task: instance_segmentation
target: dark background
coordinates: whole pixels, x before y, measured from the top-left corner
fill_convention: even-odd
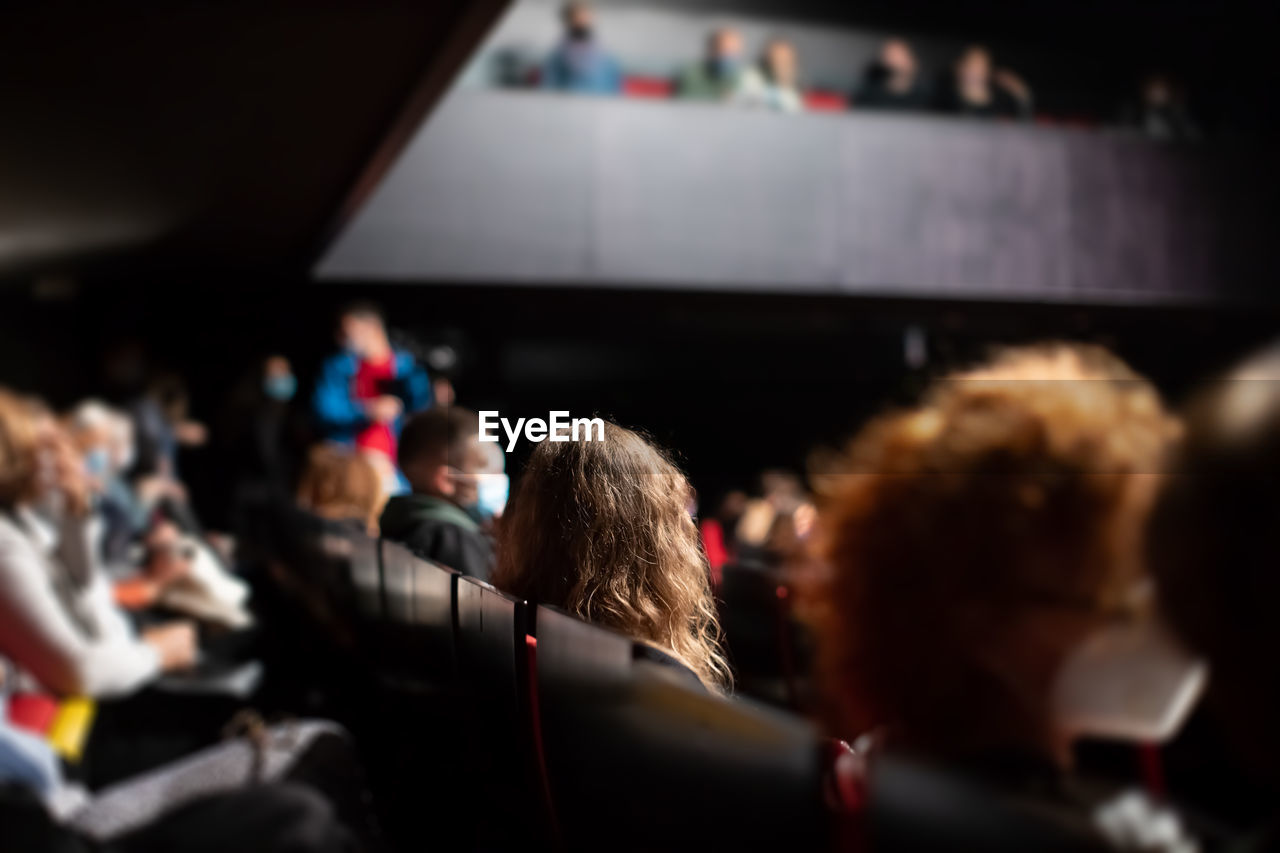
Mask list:
[[[1193,383],[1279,331],[1280,304],[1271,293],[1249,306],[1120,307],[894,300],[814,296],[504,287],[442,283],[388,287],[372,282],[314,284],[309,270],[361,202],[501,10],[502,2],[228,2],[220,3],[15,3],[0,15],[0,383],[44,394],[61,406],[97,389],[103,346],[129,334],[145,338],[158,361],[181,370],[189,380],[196,415],[213,421],[229,389],[260,356],[279,351],[293,358],[304,381],[333,343],[332,312],[355,296],[383,303],[393,326],[424,341],[454,341],[463,353],[458,402],[515,416],[543,416],[551,408],[612,416],[677,449],[704,495],[748,482],[764,465],[799,465],[814,445],[839,439],[882,403],[909,397],[931,372],[978,357],[991,343],[1066,338],[1106,342],[1176,399]],[[1187,79],[1209,121],[1273,141],[1277,122],[1276,3],[1041,0],[894,0],[770,3],[714,4],[747,14],[990,39],[1071,52],[1117,76],[1167,62]],[[903,332],[911,324],[925,329],[932,361],[920,372],[904,366]],[[201,477],[216,477],[217,459],[205,451],[186,462],[197,496]]]
[[[194,415],[215,424],[231,387],[263,356],[279,351],[291,357],[302,381],[299,396],[305,399],[315,367],[334,348],[333,313],[352,299],[376,299],[397,335],[425,346],[444,342],[459,350],[458,402],[471,408],[497,409],[506,417],[544,417],[553,408],[579,416],[602,415],[645,430],[675,452],[708,503],[725,488],[752,487],[756,473],[766,466],[802,467],[813,448],[841,443],[861,421],[887,404],[909,402],[930,376],[981,357],[994,345],[1053,339],[1093,341],[1112,347],[1176,402],[1189,388],[1280,330],[1280,308],[1072,306],[748,295],[456,286],[319,285],[299,280],[174,277],[146,284],[118,281],[61,290],[46,280],[42,297],[11,289],[0,358],[2,382],[44,394],[62,406],[100,388],[98,356],[107,345],[125,336],[145,339],[156,365],[179,369],[190,382]],[[195,495],[219,495],[216,450],[192,451],[183,462]],[[924,330],[930,361],[918,370],[906,365],[903,334],[910,325]],[[207,516],[218,519],[224,508],[205,506]],[[508,462],[517,472],[525,445]]]

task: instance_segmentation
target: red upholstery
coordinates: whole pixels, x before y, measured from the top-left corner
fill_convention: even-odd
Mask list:
[[[663,99],[672,97],[674,90],[673,84],[669,79],[661,77],[635,76],[626,76],[623,82],[623,93],[626,97]]]
[[[47,735],[52,727],[59,705],[58,701],[52,696],[46,694],[26,693],[19,693],[9,697],[8,712],[9,720],[14,726],[42,736]]]
[[[547,769],[546,757],[542,729],[537,670],[537,641],[535,637],[526,635],[525,640],[528,678],[529,718],[534,759],[542,796],[544,818],[555,849],[559,849],[561,836]]]
[[[823,91],[811,90],[804,93],[805,108],[810,111],[821,112],[843,112],[849,108],[845,97],[837,93]]]

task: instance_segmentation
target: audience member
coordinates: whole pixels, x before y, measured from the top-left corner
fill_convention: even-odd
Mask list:
[[[994,68],[989,51],[984,47],[975,45],[968,48],[961,54],[940,90],[937,105],[941,111],[966,116],[982,118],[1030,118],[1032,113],[1032,98],[1030,88],[1012,71]]]
[[[132,693],[163,671],[184,668],[195,662],[195,636],[190,623],[170,623],[137,635],[112,600],[110,588],[92,551],[87,530],[89,494],[81,459],[54,420],[32,402],[0,389],[0,576],[0,653],[46,690],[61,695],[117,696]]]
[[[739,89],[745,68],[743,57],[744,50],[741,32],[731,27],[723,27],[714,31],[707,39],[706,55],[702,60],[687,67],[680,72],[676,80],[675,91],[677,97],[698,100],[725,101],[731,98]]]
[[[718,586],[723,566],[736,559],[736,534],[737,526],[748,504],[748,498],[745,492],[734,490],[724,495],[714,513],[699,522],[699,533],[708,561],[712,579],[713,587]]]
[[[281,355],[273,355],[258,363],[234,391],[224,414],[218,439],[229,467],[227,474],[231,482],[243,490],[288,494],[296,483],[299,474],[301,450],[309,445],[306,427],[296,406],[297,379],[289,360]]]
[[[916,58],[909,44],[901,38],[891,38],[883,43],[876,59],[870,63],[863,75],[861,83],[851,98],[851,103],[858,107],[893,110],[928,110],[932,103],[932,96],[922,79]]]
[[[318,444],[310,450],[298,487],[297,500],[300,506],[330,521],[353,525],[373,533],[378,531],[377,519],[385,500],[382,483],[377,470],[366,454],[334,444]]]
[[[1209,659],[1213,676],[1210,698],[1251,779],[1213,779],[1208,784],[1235,787],[1242,783],[1263,783],[1274,820],[1241,850],[1273,850],[1280,842],[1280,821],[1275,808],[1275,792],[1280,789],[1280,736],[1274,724],[1280,712],[1280,670],[1276,668],[1273,643],[1280,641],[1275,609],[1280,597],[1280,577],[1275,566],[1280,547],[1275,519],[1280,511],[1280,383],[1280,347],[1270,347],[1198,393],[1186,411],[1187,435],[1173,459],[1150,526],[1147,549],[1166,616],[1186,643]]]
[[[180,447],[200,447],[207,441],[207,429],[189,416],[189,396],[185,381],[176,372],[166,371],[155,376],[150,383],[144,396],[135,409],[135,425],[138,448],[137,464],[140,474],[160,474],[178,480],[178,451]]]
[[[1202,135],[1189,110],[1184,93],[1171,77],[1160,73],[1154,73],[1147,76],[1140,85],[1136,103],[1128,107],[1123,118],[1124,124],[1137,129],[1151,139],[1164,142],[1198,142]]]
[[[1156,493],[1164,452],[1177,431],[1151,386],[1102,349],[1055,346],[1010,351],[986,366],[937,383],[916,409],[881,416],[850,443],[843,476],[825,478],[832,490],[822,516],[824,550],[832,571],[823,591],[828,607],[819,624],[821,671],[838,733],[849,738],[877,730],[882,747],[913,752],[953,765],[1012,793],[1040,798],[1080,818],[1109,802],[1087,802],[1060,777],[1072,768],[1072,740],[1093,733],[1100,704],[1127,726],[1150,723],[1128,704],[1139,668],[1123,656],[1132,643],[1110,643],[1111,636],[1141,631],[1175,669],[1194,665],[1157,640],[1147,603],[1142,531]],[[1166,713],[1165,703],[1155,701],[1146,713]],[[1090,696],[1078,693],[1082,671]],[[1071,672],[1074,682],[1064,691],[1063,675]]]
[[[594,10],[587,2],[570,2],[563,7],[562,16],[565,31],[563,38],[544,63],[541,78],[543,88],[567,92],[589,94],[616,94],[622,90],[622,74],[618,62],[600,43],[594,29]]]
[[[728,681],[728,669],[719,646],[719,626],[708,579],[708,566],[687,508],[690,486],[677,467],[640,435],[607,422],[603,442],[544,442],[534,447],[500,533],[496,586],[529,601],[559,607],[576,616],[635,638],[652,661],[687,667],[707,689],[718,690]]]
[[[78,405],[67,418],[67,429],[72,440],[83,457],[88,486],[95,497],[94,509],[102,521],[100,556],[106,566],[110,568],[128,564],[130,544],[145,530],[148,523],[147,509],[123,476],[131,464],[133,453],[132,422],[123,414],[114,411],[99,401],[87,400]]]
[[[482,483],[494,464],[491,455],[479,441],[479,419],[475,413],[457,406],[430,410],[411,419],[405,427],[398,460],[413,493],[392,497],[379,520],[384,537],[402,543],[421,557],[486,581],[493,574],[494,548],[477,515],[482,492]],[[501,512],[496,502],[487,509]]]
[[[758,566],[777,565],[796,549],[812,527],[813,517],[813,506],[800,478],[791,471],[775,469],[763,472],[760,478],[761,496],[746,503],[735,526],[735,550],[741,562]]]
[[[339,332],[342,351],[324,362],[313,398],[313,407],[321,438],[354,447],[368,455],[382,479],[385,491],[390,494],[400,490],[395,465],[397,439],[403,416],[428,408],[432,405],[432,384],[424,367],[409,353],[392,347],[381,311],[368,303],[357,303],[343,310],[339,318]]]
[[[733,100],[738,104],[750,107],[763,108],[781,112],[798,112],[804,110],[804,100],[799,88],[799,72],[796,51],[790,42],[780,38],[774,38],[769,41],[763,52],[759,63],[743,73]]]

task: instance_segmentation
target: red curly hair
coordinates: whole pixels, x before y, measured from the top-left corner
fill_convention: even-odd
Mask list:
[[[1176,429],[1153,388],[1107,352],[1095,347],[1053,345],[1008,351],[986,366],[936,383],[919,408],[882,415],[855,436],[834,475],[822,477],[827,487],[819,530],[820,548],[831,570],[818,591],[819,667],[834,724],[844,737],[887,725],[917,747],[944,752],[989,746],[1004,733],[1046,731],[1050,725],[1046,685],[1015,684],[1030,670],[1015,657],[1061,647],[1053,621],[1038,614],[1047,605],[1085,614],[1102,613],[1121,602],[1144,575],[1140,559],[1141,528],[1166,448]]]

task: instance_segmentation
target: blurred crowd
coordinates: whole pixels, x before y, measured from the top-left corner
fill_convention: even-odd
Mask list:
[[[608,48],[607,36],[600,32],[590,3],[570,2],[562,10],[564,35],[529,81],[544,89],[580,94],[667,96],[682,100],[712,102],[791,113],[808,110],[829,111],[843,109],[932,113],[985,119],[1030,120],[1036,115],[1032,88],[1017,72],[997,64],[990,48],[976,43],[963,49],[948,68],[925,69],[907,38],[885,39],[854,90],[843,94],[806,88],[802,73],[803,60],[794,44],[783,36],[770,37],[753,55],[739,30],[729,25],[708,33],[704,56],[690,62],[669,80],[657,80],[645,75],[629,76],[623,61]],[[1153,72],[1143,77],[1132,96],[1126,96],[1115,120],[1156,140],[1194,142],[1202,135],[1180,83],[1164,72]]]
[[[124,347],[107,359],[119,405],[89,399],[59,414],[31,395],[0,391],[0,780],[30,793],[52,832],[80,839],[100,791],[174,766],[216,746],[228,707],[261,694],[255,643],[266,629],[230,537],[204,529],[183,483],[176,450],[185,443],[222,442],[235,472],[234,504],[263,493],[285,496],[329,526],[379,534],[434,563],[631,637],[651,661],[711,696],[749,695],[822,719],[841,753],[832,770],[855,789],[867,762],[887,751],[910,753],[1037,803],[1071,831],[1115,850],[1194,850],[1244,842],[1265,850],[1277,840],[1274,808],[1233,823],[1221,818],[1222,800],[1269,788],[1279,754],[1270,714],[1280,712],[1271,645],[1280,432],[1280,357],[1267,351],[1205,389],[1182,415],[1167,408],[1152,385],[1101,347],[1055,344],[1002,351],[983,364],[940,377],[913,407],[887,412],[866,424],[842,451],[815,454],[811,471],[765,471],[754,491],[731,491],[701,513],[692,486],[669,456],[643,435],[610,422],[602,442],[544,442],[533,447],[511,499],[502,451],[479,441],[478,418],[411,353],[393,345],[376,306],[344,308],[336,322],[339,346],[303,400],[287,357],[266,358],[214,434],[189,418],[184,385],[172,375],[147,376],[136,351]],[[1078,746],[1092,738],[1147,747],[1175,740],[1193,713],[1236,748],[1197,753],[1189,783],[1175,766],[1137,780],[1081,755]],[[275,785],[257,804],[274,827],[312,840],[279,850],[354,849],[360,828],[305,786]],[[82,778],[70,778],[40,736],[49,720],[31,710],[82,698],[99,702]],[[236,795],[222,793],[168,823],[157,814],[132,824],[139,837],[204,837],[228,847],[253,824],[217,820]],[[691,73],[688,88],[713,85]]]

